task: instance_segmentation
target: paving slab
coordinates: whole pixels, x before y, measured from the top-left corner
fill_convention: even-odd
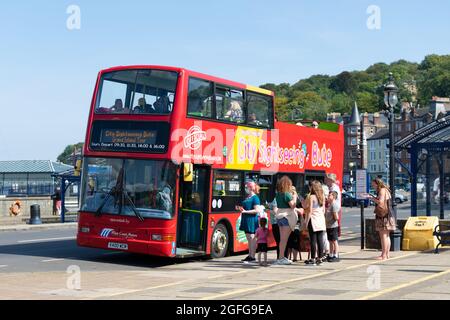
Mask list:
[[[411,297],[411,299],[433,297],[440,299],[448,298],[450,273],[441,277],[441,273],[450,270],[450,250],[443,249],[440,255],[430,253],[408,252],[392,252],[392,259],[387,261],[373,260],[379,254],[373,250],[363,251],[353,246],[342,246],[341,263],[325,263],[321,266],[311,267],[300,262],[287,266],[272,265],[268,267],[262,267],[256,264],[244,265],[240,261],[244,255],[237,255],[220,259],[201,259],[150,267],[147,271],[143,268],[127,270],[125,265],[123,269],[102,270],[102,264],[98,264],[98,269],[81,270],[80,276],[81,290],[73,290],[68,287],[72,274],[67,272],[67,268],[77,262],[53,259],[48,261],[61,271],[39,271],[42,261],[36,261],[36,272],[7,272],[0,268],[0,299],[99,299],[103,300],[142,299],[253,299],[259,300],[290,299],[298,300],[353,299],[367,298],[380,299],[392,296],[396,299]],[[378,271],[378,285],[371,287],[372,277],[377,275]],[[270,251],[268,257],[270,262],[275,261],[275,251]],[[429,280],[421,281],[426,277],[437,276]],[[114,256],[107,262],[114,263]],[[417,285],[407,286],[419,281]]]

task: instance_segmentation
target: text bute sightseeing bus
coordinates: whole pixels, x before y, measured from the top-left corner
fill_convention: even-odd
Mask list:
[[[180,68],[157,66],[132,66],[107,69],[99,73],[91,106],[84,150],[81,205],[77,238],[78,245],[169,257],[184,257],[198,255],[224,256],[229,253],[248,250],[245,234],[239,230],[240,214],[234,207],[244,199],[244,183],[249,180],[257,181],[261,188],[260,199],[263,204],[271,202],[274,196],[277,179],[284,175],[290,177],[301,195],[310,179],[322,180],[326,173],[334,173],[342,183],[344,137],[342,125],[321,122],[319,129],[274,121],[274,94],[270,91],[206,75]],[[272,235],[269,240],[274,243]]]

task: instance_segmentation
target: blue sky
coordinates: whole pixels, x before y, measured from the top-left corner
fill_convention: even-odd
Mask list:
[[[390,62],[401,59],[420,62],[427,53],[449,54],[450,4],[447,0],[422,1],[350,0],[331,1],[325,0],[266,1],[262,0],[208,1],[204,0],[178,1],[137,1],[74,0],[20,1],[1,1],[0,11],[0,160],[33,159],[55,159],[66,145],[84,140],[89,106],[97,73],[104,68],[117,65],[140,64],[156,64],[180,66],[244,83],[258,85],[268,82],[294,82],[314,74],[336,74],[344,70],[359,70],[377,62]],[[67,7],[73,4],[81,8],[81,29],[69,31],[66,26]],[[377,5],[381,10],[381,30],[368,30],[366,23],[369,16],[366,12],[369,5]]]

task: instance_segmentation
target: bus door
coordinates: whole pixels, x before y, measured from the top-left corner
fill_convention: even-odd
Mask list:
[[[205,238],[207,229],[208,215],[209,184],[210,174],[210,167],[190,164],[183,164],[181,169],[180,190],[180,201],[178,217],[178,242],[177,247],[193,249],[204,252],[206,243]]]

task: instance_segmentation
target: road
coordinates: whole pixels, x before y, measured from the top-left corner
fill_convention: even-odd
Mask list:
[[[145,269],[151,266],[157,266],[174,263],[173,260],[139,256],[95,249],[78,247],[75,242],[76,236],[76,227],[57,230],[24,231],[0,232],[0,272],[6,272],[10,271],[19,272],[50,271],[60,270],[62,265],[76,264],[86,271],[103,269],[104,270],[120,270],[124,268],[129,269]],[[343,237],[359,237],[360,227],[360,213],[359,208],[344,208],[343,219]],[[366,212],[366,217],[373,217],[370,207]]]
[[[75,240],[76,227],[54,230],[0,232],[0,299],[263,299],[267,299],[267,292],[272,299],[382,299],[390,297],[396,299],[450,299],[450,250],[444,249],[440,255],[414,252],[393,252],[393,259],[386,262],[380,262],[373,259],[378,252],[368,250],[360,252],[357,240],[342,242],[342,262],[333,264],[327,263],[316,268],[307,266],[300,262],[291,266],[271,266],[267,268],[240,264],[241,254],[220,259],[197,258],[186,260],[174,260],[136,255],[127,253],[77,247]],[[358,230],[359,218],[358,209],[344,210],[344,223],[352,230]],[[375,288],[369,288],[367,283],[373,266],[380,275],[380,285]],[[76,271],[80,272],[80,287],[74,288],[71,284]],[[274,262],[274,251],[269,253],[269,262]],[[370,208],[366,215],[372,216]]]

